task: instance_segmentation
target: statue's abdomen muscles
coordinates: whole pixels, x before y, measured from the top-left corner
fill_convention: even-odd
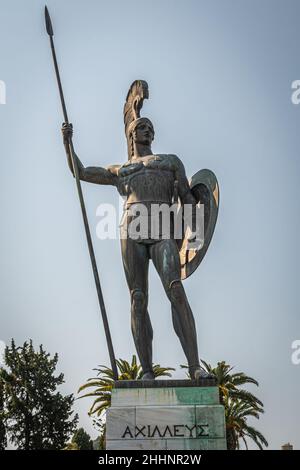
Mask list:
[[[171,204],[174,190],[174,173],[169,170],[165,170],[157,168],[150,168],[144,167],[136,171],[135,171],[123,177],[121,175],[120,188],[121,194],[127,197],[127,204],[147,202],[162,203],[160,202]]]

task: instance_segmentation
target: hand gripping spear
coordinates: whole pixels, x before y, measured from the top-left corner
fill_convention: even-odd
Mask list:
[[[118,375],[115,357],[112,342],[107,316],[103,297],[100,282],[93,246],[83,195],[80,181],[78,168],[73,146],[72,138],[69,138],[68,142],[74,173],[84,224],[90,257],[95,281],[99,304],[103,321],[106,338],[114,380],[118,380]],[[46,29],[49,36],[58,87],[59,89],[60,96],[65,123],[69,123],[60,76],[56,56],[53,38],[53,29],[49,13],[47,8],[45,5],[45,15]]]

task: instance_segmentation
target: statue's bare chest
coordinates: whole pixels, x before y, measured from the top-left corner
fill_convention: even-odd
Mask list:
[[[120,168],[118,173],[119,179],[119,190],[122,195],[126,195],[132,202],[143,201],[143,200],[148,201],[162,200],[166,202],[172,199],[174,183],[174,168],[170,160],[156,155],[151,155],[151,156],[129,161]]]

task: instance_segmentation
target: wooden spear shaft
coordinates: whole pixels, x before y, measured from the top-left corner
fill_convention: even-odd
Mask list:
[[[86,210],[79,175],[78,167],[76,157],[74,151],[72,139],[69,138],[68,142],[74,173],[84,224],[86,236],[95,282],[99,304],[103,322],[110,360],[114,380],[118,380],[118,375],[115,356],[111,336],[107,315],[102,292],[98,270],[93,245]],[[51,48],[55,70],[56,77],[61,101],[65,124],[69,122],[64,97],[56,55],[53,38],[54,33],[53,32],[52,24],[47,7],[45,5],[45,15],[46,29],[50,39]]]

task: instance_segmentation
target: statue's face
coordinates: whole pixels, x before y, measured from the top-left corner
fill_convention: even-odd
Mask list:
[[[145,120],[137,124],[137,125],[133,131],[133,136],[134,142],[139,144],[148,145],[150,146],[154,138],[154,134],[152,126],[151,126],[150,122],[149,122]]]

